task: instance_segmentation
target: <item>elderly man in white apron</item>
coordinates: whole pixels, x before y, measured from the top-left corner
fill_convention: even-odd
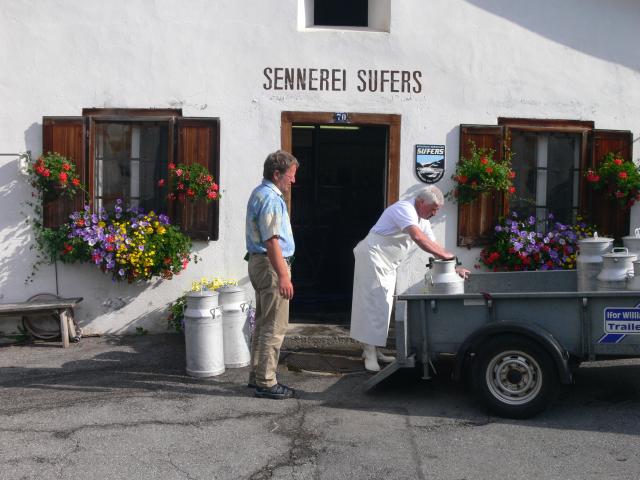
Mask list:
[[[408,256],[411,249],[416,245],[423,250],[441,259],[452,259],[455,255],[436,243],[429,220],[444,203],[443,194],[436,186],[430,185],[425,187],[412,199],[398,201],[387,208],[367,236],[354,249],[355,265],[350,336],[363,344],[363,355],[366,370],[374,372],[380,370],[379,362],[391,362],[393,358],[382,354],[376,347],[386,345],[396,279],[397,268]],[[458,269],[459,275],[466,277],[469,272],[465,269]]]

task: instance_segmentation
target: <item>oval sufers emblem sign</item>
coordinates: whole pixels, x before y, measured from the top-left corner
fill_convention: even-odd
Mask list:
[[[415,168],[416,174],[421,181],[430,184],[436,183],[443,177],[445,169],[445,145],[416,145],[415,156]]]

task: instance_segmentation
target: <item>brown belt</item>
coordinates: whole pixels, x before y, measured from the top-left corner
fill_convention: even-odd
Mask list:
[[[294,257],[292,256],[288,256],[290,257],[283,257],[284,261],[286,262],[289,267],[291,267],[293,262]],[[248,255],[253,256],[267,256],[267,253],[265,252],[260,252],[258,253],[251,253]]]

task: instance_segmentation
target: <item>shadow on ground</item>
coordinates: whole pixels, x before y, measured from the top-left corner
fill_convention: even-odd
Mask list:
[[[401,413],[416,417],[437,417],[473,425],[493,422],[512,423],[531,427],[612,432],[637,435],[637,424],[624,419],[637,418],[640,399],[640,361],[629,361],[586,364],[575,373],[576,384],[562,388],[558,399],[549,409],[533,419],[518,422],[490,417],[465,385],[450,382],[447,364],[438,365],[439,375],[428,381],[422,380],[420,369],[401,370],[368,392],[362,392],[362,385],[371,375],[363,370],[359,351],[339,349],[333,351],[282,351],[280,377],[298,389],[299,402],[315,402],[329,408]],[[253,392],[245,386],[249,367],[228,370],[220,376],[199,379],[186,376],[184,341],[180,335],[152,335],[139,337],[87,338],[67,349],[53,348],[47,344],[4,347],[0,348],[0,392],[24,391],[21,402],[6,402],[0,409],[0,413],[9,414],[29,404],[41,404],[45,409],[50,396],[56,397],[55,403],[65,402],[70,405],[103,396],[108,399],[151,393],[185,398],[201,396],[225,397],[253,397]],[[596,423],[593,417],[604,418]]]

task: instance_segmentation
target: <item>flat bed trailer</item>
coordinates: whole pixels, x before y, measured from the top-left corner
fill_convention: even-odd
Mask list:
[[[536,271],[532,272],[493,272],[475,273],[465,282],[465,294],[440,294],[408,293],[396,296],[395,319],[396,360],[366,382],[364,388],[369,389],[401,368],[423,367],[423,378],[428,379],[434,372],[433,363],[444,357],[454,358],[453,379],[460,380],[469,375],[475,389],[489,408],[498,415],[514,418],[527,418],[543,410],[559,391],[559,384],[572,383],[572,370],[582,362],[621,358],[640,357],[640,291],[577,291],[576,271]]]

